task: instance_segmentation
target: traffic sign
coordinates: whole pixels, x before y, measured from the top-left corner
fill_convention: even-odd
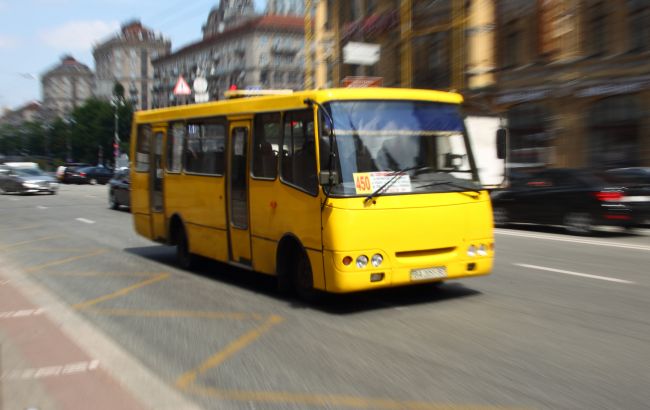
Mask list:
[[[175,95],[190,95],[192,92],[191,88],[181,75],[178,79],[177,83],[174,88],[173,93]]]

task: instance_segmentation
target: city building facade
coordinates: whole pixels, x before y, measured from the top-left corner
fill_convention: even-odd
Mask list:
[[[650,166],[650,34],[650,2],[637,0],[515,0],[497,1],[498,19],[497,86],[492,98],[494,108],[507,116],[510,130],[511,162],[521,166],[577,166],[598,169],[633,166]]]
[[[327,4],[326,30],[330,32],[325,37],[325,48],[332,44],[331,53],[325,53],[325,59],[329,72],[327,76],[334,87],[347,84],[346,78],[361,76],[375,78],[377,83],[389,87],[404,87],[449,90],[475,93],[479,90],[488,89],[494,85],[494,59],[495,13],[493,0],[362,0],[351,2],[340,0],[329,0]],[[356,58],[358,53],[372,47],[377,50],[377,61],[362,62]]]
[[[96,86],[95,93],[98,98],[111,99],[114,92],[114,88],[117,83],[121,84],[124,89],[124,97],[133,104],[136,109],[148,109],[152,107],[153,77],[153,66],[151,61],[162,56],[169,54],[171,50],[171,42],[143,25],[137,20],[123,24],[119,33],[94,47],[93,51],[96,73]]]
[[[41,76],[42,94],[42,107],[48,118],[56,116],[61,117],[65,117],[76,107],[84,103],[84,101],[93,96],[94,82],[94,75],[88,66],[79,62],[70,55],[65,55],[59,64],[46,72]]]
[[[9,110],[10,109],[5,110],[0,118],[0,125],[4,125],[19,126],[27,122],[35,122],[43,120],[43,111],[41,103],[37,101],[32,101],[15,109]]]
[[[212,101],[223,98],[224,92],[234,86],[238,88],[283,88],[302,89],[304,64],[303,48],[304,40],[304,21],[303,17],[268,15],[239,19],[240,23],[231,25],[217,20],[211,21],[215,17],[212,12],[204,29],[204,38],[173,53],[153,61],[155,81],[153,107],[163,107],[191,103],[195,102],[195,95],[174,95],[173,91],[180,77],[192,87],[197,77],[207,80],[206,101]],[[218,32],[205,36],[207,27],[224,27],[222,31]]]

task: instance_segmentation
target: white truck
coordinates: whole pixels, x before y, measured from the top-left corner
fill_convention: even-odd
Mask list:
[[[505,159],[499,159],[497,152],[497,131],[505,126],[502,119],[496,116],[470,115],[466,117],[466,127],[470,138],[473,154],[475,158],[481,182],[486,188],[491,189],[497,188],[503,185],[505,181]]]

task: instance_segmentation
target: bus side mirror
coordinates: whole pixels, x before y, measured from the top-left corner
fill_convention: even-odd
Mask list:
[[[505,128],[499,128],[496,133],[496,141],[497,159],[506,159],[507,136],[507,132]]]
[[[338,175],[336,171],[321,171],[319,174],[319,183],[323,186],[336,185],[338,180]],[[330,178],[331,175],[331,180]]]

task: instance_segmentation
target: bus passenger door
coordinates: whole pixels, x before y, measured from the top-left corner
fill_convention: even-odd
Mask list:
[[[150,175],[150,206],[153,240],[166,240],[166,222],[165,218],[163,194],[164,184],[164,171],[163,158],[165,135],[165,129],[154,129],[152,145]]]
[[[250,121],[236,121],[230,123],[230,152],[228,166],[228,215],[229,221],[228,228],[230,240],[230,261],[252,267],[250,228],[249,224],[248,145],[250,130]]]

